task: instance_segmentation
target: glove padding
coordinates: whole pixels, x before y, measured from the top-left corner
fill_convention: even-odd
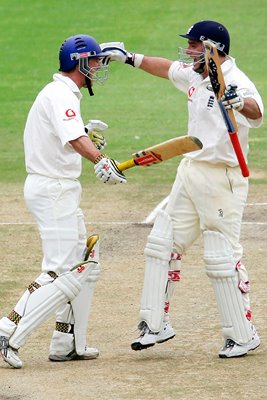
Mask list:
[[[94,144],[97,149],[102,150],[107,144],[105,137],[100,133],[98,132],[101,132],[108,128],[107,124],[99,120],[89,120],[87,125],[84,126],[85,131],[89,136],[91,140]]]
[[[112,159],[106,158],[102,158],[94,167],[95,173],[96,175],[102,182],[110,184],[124,183],[128,182],[124,174],[118,169],[116,161]]]
[[[133,67],[137,66],[135,64],[135,54],[129,52],[125,50],[124,43],[122,42],[108,42],[106,43],[101,43],[100,45],[101,51],[105,53],[106,52],[109,59],[109,61],[117,61],[128,64],[132,65]]]
[[[237,92],[237,86],[233,84],[231,84],[227,86],[227,87],[224,94],[221,99],[223,105],[226,110],[234,109],[238,111],[242,110],[244,106],[244,100]]]

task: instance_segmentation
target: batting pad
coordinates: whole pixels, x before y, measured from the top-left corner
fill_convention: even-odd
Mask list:
[[[226,339],[231,339],[240,344],[246,344],[252,337],[251,323],[247,320],[245,308],[243,303],[241,291],[238,287],[238,273],[235,266],[235,262],[233,256],[233,250],[231,245],[225,237],[220,232],[204,231],[203,235],[204,239],[204,259],[207,275],[211,278],[215,293],[222,325],[223,334]]]
[[[83,283],[81,291],[79,293],[71,303],[73,313],[74,321],[74,326],[75,348],[78,355],[83,355],[85,350],[86,344],[87,329],[91,306],[95,287],[96,283],[99,278],[100,270],[99,265],[97,262],[90,270],[90,272],[85,283]]]
[[[168,279],[168,273],[170,257],[173,245],[173,239],[172,222],[170,217],[164,210],[160,210],[155,220],[155,222],[151,232],[148,238],[144,253],[146,257],[145,272],[143,290],[141,299],[140,316],[140,321],[145,321],[151,330],[154,332],[160,331],[163,322],[165,301],[165,292]]]
[[[34,291],[29,297],[29,299],[25,307],[25,312],[18,325],[16,330],[9,340],[10,346],[17,349],[24,345],[29,334],[48,318],[53,313],[62,305],[74,299],[80,291],[83,283],[87,280],[90,270],[96,263],[88,263],[83,265],[80,265],[71,272],[68,272],[61,275],[51,283],[41,287]]]

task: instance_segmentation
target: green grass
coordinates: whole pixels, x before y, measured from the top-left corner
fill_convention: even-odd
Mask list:
[[[190,2],[167,0],[101,0],[67,2],[62,0],[13,1],[1,0],[0,7],[1,23],[0,32],[1,56],[0,71],[1,75],[0,88],[0,146],[1,182],[23,182],[25,176],[23,146],[23,130],[28,111],[36,95],[58,69],[58,49],[65,38],[77,33],[86,33],[95,37],[99,42],[123,40],[128,50],[153,55],[159,55],[176,60],[178,46],[186,46],[186,41],[178,37],[178,33],[184,33],[192,23],[202,19],[212,19],[221,21],[228,27],[232,38],[231,53],[237,60],[239,66],[252,78],[267,105],[266,50],[263,41],[267,35],[266,18],[267,6],[260,0],[255,0],[252,5],[249,0]],[[122,161],[128,158],[132,152],[174,136],[185,134],[187,125],[187,101],[185,96],[177,91],[168,81],[151,76],[140,70],[116,63],[112,63],[108,81],[103,87],[95,86],[95,97],[90,98],[85,90],[82,105],[82,113],[85,121],[90,118],[101,119],[110,125],[106,134],[108,145],[106,152],[112,157]],[[141,172],[136,168],[126,173],[129,183],[144,182],[149,185],[158,182],[171,183],[175,175],[177,160],[170,161]],[[266,171],[267,162],[266,149],[266,123],[261,128],[251,131],[251,149],[249,166],[257,171]],[[82,181],[96,182],[91,164],[84,162]],[[253,183],[267,183],[266,178],[252,179]]]

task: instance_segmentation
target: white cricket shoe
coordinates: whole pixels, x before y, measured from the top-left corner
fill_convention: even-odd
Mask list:
[[[83,360],[88,360],[95,359],[99,356],[99,352],[98,349],[94,348],[91,348],[86,346],[85,351],[83,355],[78,355],[75,350],[71,351],[70,353],[66,355],[50,354],[48,358],[49,358],[50,361],[62,361]]]
[[[15,349],[9,346],[8,338],[1,336],[0,339],[0,353],[4,360],[6,362],[11,366],[14,368],[19,369],[21,368],[23,364],[18,355],[18,350]]]
[[[226,339],[226,341],[224,347],[220,350],[219,355],[220,358],[229,358],[245,356],[249,351],[254,350],[260,345],[260,339],[254,326],[252,327],[253,331],[253,335],[252,338],[248,343],[241,345],[238,344],[231,339]]]
[[[140,336],[131,344],[131,348],[136,351],[145,349],[155,345],[157,343],[162,343],[171,339],[175,336],[175,332],[173,328],[170,323],[164,323],[164,324],[161,330],[157,333],[152,332],[149,328],[146,323],[142,323]]]

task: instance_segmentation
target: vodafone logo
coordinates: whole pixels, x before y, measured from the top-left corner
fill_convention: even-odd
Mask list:
[[[68,118],[72,118],[76,116],[76,115],[75,111],[71,109],[67,109],[65,112],[65,114]]]
[[[188,96],[191,97],[195,90],[195,87],[191,86],[188,91]]]

